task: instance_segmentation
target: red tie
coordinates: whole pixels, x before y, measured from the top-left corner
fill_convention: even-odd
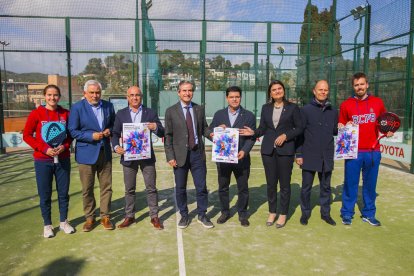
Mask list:
[[[187,109],[186,116],[186,124],[188,132],[188,145],[190,150],[192,150],[195,146],[195,141],[194,130],[193,126],[192,117],[190,111],[190,107],[188,106],[184,107]]]

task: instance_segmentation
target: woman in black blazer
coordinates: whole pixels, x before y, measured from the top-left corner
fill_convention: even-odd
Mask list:
[[[281,228],[285,225],[289,208],[291,189],[290,184],[295,152],[295,138],[302,133],[302,126],[299,107],[296,104],[288,102],[285,97],[285,89],[284,84],[280,81],[276,80],[271,82],[268,88],[268,102],[262,106],[260,125],[254,133],[255,138],[263,136],[261,148],[261,154],[266,176],[267,186],[267,192],[269,208],[269,215],[266,225],[270,226],[274,224],[277,214],[277,183],[280,182],[280,203],[279,216],[276,222],[276,227]],[[253,131],[245,130],[245,134],[253,134]]]

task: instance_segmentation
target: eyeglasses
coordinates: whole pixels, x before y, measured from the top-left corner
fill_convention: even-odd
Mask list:
[[[142,97],[142,94],[131,94],[129,95],[128,96],[128,97],[133,98],[137,98]]]

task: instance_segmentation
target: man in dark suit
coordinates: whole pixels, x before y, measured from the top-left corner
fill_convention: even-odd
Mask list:
[[[155,111],[142,105],[142,93],[139,87],[133,86],[127,90],[127,98],[129,106],[117,112],[113,129],[112,144],[115,152],[121,155],[120,162],[123,166],[125,190],[125,220],[117,227],[120,229],[128,227],[135,222],[136,177],[139,167],[143,175],[147,196],[147,201],[149,208],[149,214],[151,218],[151,222],[155,229],[162,230],[164,227],[158,216],[158,195],[156,187],[156,174],[155,163],[156,161],[151,140],[151,158],[149,159],[126,161],[124,159],[125,150],[120,145],[120,137],[122,139],[123,123],[146,123],[148,128],[159,137],[164,137],[164,129]]]
[[[296,151],[296,163],[302,167],[301,205],[302,215],[299,222],[303,225],[307,225],[311,214],[310,197],[315,174],[317,171],[320,183],[320,206],[321,218],[327,223],[334,226],[336,223],[330,215],[331,191],[331,177],[334,166],[334,135],[337,135],[338,129],[338,113],[336,108],[332,106],[328,100],[329,86],[326,80],[319,80],[316,84],[313,90],[314,98],[311,103],[304,106],[301,110],[301,114],[304,131],[303,136],[298,139],[299,145]]]
[[[208,204],[208,192],[206,186],[206,169],[204,145],[202,135],[208,137],[207,128],[208,126],[206,121],[204,108],[192,102],[194,87],[192,83],[187,81],[181,81],[178,87],[179,102],[166,110],[165,117],[165,143],[164,143],[167,162],[174,168],[176,201],[181,215],[181,218],[178,224],[178,228],[186,228],[190,222],[188,215],[187,197],[187,193],[186,189],[187,185],[188,172],[191,171],[196,191],[198,217],[197,221],[207,228],[213,228],[214,226],[206,215]]]
[[[113,105],[105,100],[101,100],[101,92],[102,88],[100,83],[94,80],[88,80],[84,86],[84,99],[74,104],[71,109],[68,126],[71,136],[76,139],[75,158],[78,164],[80,177],[82,185],[83,203],[86,222],[83,227],[83,232],[88,232],[92,230],[95,219],[95,211],[96,203],[94,193],[95,173],[97,175],[100,185],[100,211],[101,223],[106,230],[113,230],[113,225],[109,219],[112,191],[112,159],[110,141],[110,137],[115,118],[115,114]]]
[[[240,224],[245,227],[249,226],[247,207],[249,198],[248,184],[248,180],[250,172],[250,157],[249,153],[255,142],[255,138],[244,136],[239,136],[238,155],[238,164],[216,162],[217,167],[219,188],[219,195],[221,206],[221,215],[217,220],[217,224],[223,224],[230,218],[229,201],[229,188],[231,176],[233,172],[236,179],[238,191],[238,196],[237,207]],[[240,105],[242,94],[241,88],[237,86],[233,86],[226,89],[226,98],[228,103],[228,107],[218,111],[214,115],[213,120],[208,129],[211,138],[214,136],[214,127],[227,127],[243,129],[246,126],[254,130],[256,129],[256,121],[253,113],[245,109]]]

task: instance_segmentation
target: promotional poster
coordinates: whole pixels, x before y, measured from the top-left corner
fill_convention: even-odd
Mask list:
[[[214,130],[214,134],[212,150],[212,161],[215,162],[234,163],[238,163],[238,151],[239,133],[238,129],[234,128],[227,128],[216,127]]]
[[[123,147],[125,151],[124,160],[127,161],[147,159],[151,158],[151,145],[150,140],[151,132],[145,123],[123,123]]]
[[[335,148],[335,153],[334,158],[335,160],[352,159],[356,159],[358,154],[358,141],[359,125],[347,125],[342,128],[338,128],[338,134],[336,139]]]

